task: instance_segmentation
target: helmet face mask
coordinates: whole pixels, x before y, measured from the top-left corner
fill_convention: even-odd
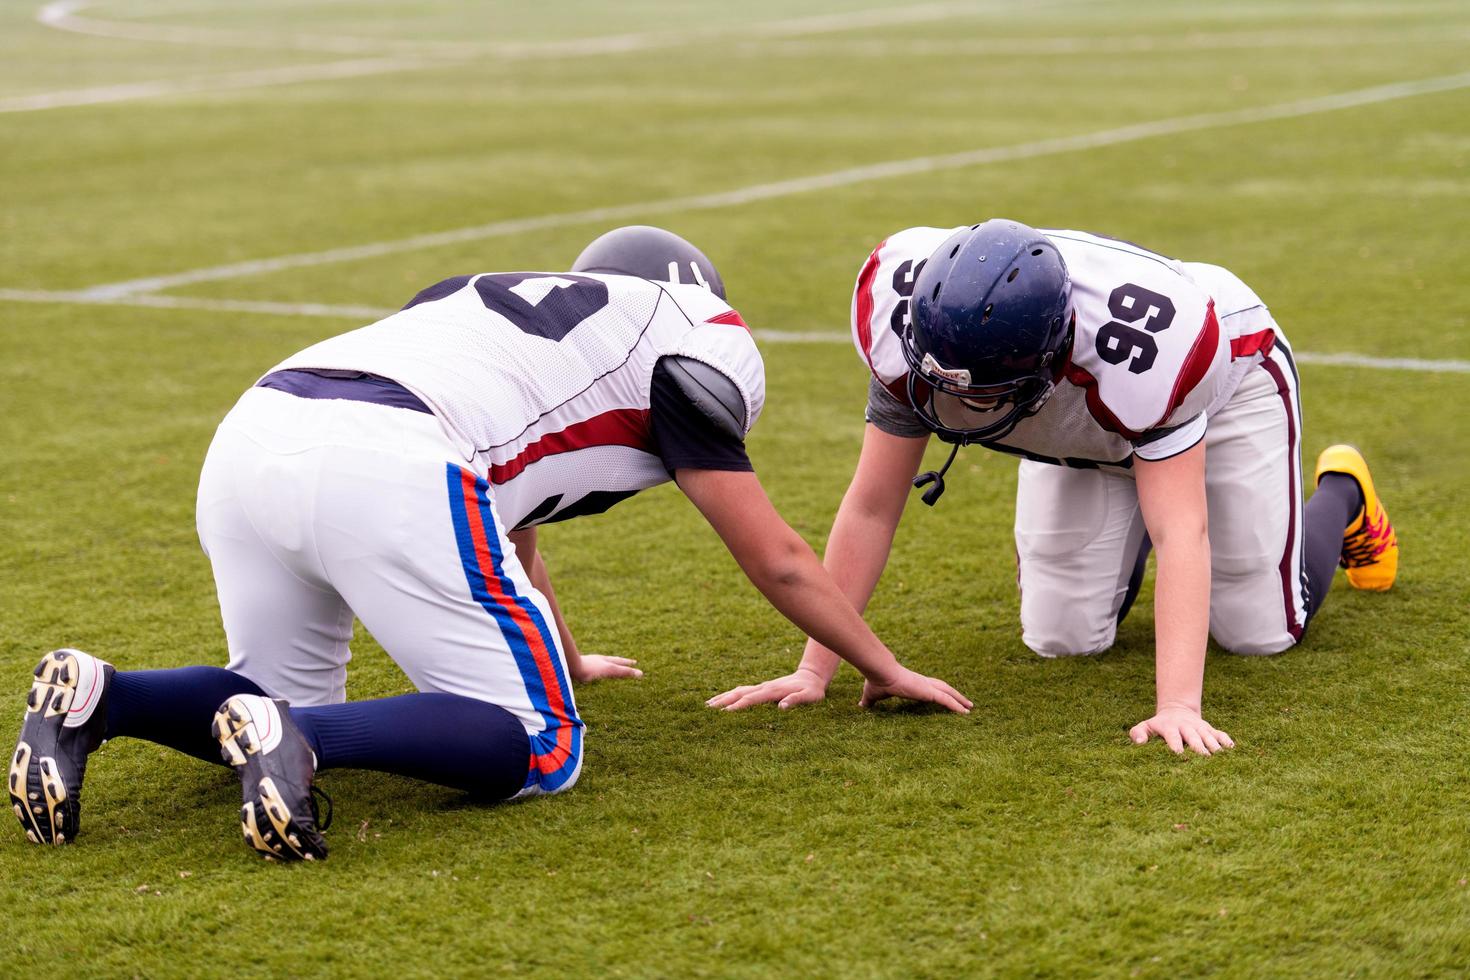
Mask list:
[[[917,358],[910,328],[906,331],[902,347],[910,368],[907,382],[910,402],[922,422],[944,440],[964,444],[999,439],[1010,433],[1022,420],[1040,410],[1055,390],[1055,381],[1066,361],[1065,356],[1055,361],[1058,370],[1054,376],[1043,379],[1034,374],[1024,375],[1011,381],[984,385],[964,385],[954,378],[965,369],[947,369],[937,363],[930,353]]]
[[[1075,318],[1071,305],[1071,285],[1064,261],[1054,245],[1036,231],[1015,222],[995,219],[954,234],[927,260],[915,282],[910,321],[903,332],[901,345],[909,370],[907,394],[922,423],[946,440],[962,444],[1000,439],[1044,405],[1053,392],[1070,355]]]

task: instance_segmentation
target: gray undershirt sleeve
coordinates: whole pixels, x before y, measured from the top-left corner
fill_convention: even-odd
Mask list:
[[[920,420],[916,412],[908,405],[898,399],[875,378],[870,378],[867,403],[865,413],[865,420],[874,425],[881,431],[891,435],[908,438],[925,437],[932,433]]]

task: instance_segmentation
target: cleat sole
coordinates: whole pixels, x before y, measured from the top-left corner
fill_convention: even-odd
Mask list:
[[[271,776],[262,776],[256,786],[255,798],[243,803],[240,813],[242,836],[247,845],[268,860],[318,860],[326,857],[325,845],[314,842],[292,818],[290,808]],[[231,697],[215,712],[210,731],[219,742],[223,761],[239,770],[252,762],[251,757],[259,755],[262,741],[251,714]]]
[[[111,666],[69,648],[48,652],[34,668],[32,684],[26,696],[20,739],[8,765],[7,786],[14,810],[29,840],[38,843],[62,845],[75,837],[80,825],[80,792],[87,756],[101,740],[91,718],[104,697]]]
[[[248,754],[254,754],[253,725],[248,717],[234,707],[232,701],[226,703],[215,715],[211,727],[211,733],[218,741],[221,747],[221,756],[226,763],[236,768],[246,765]]]
[[[14,812],[32,843],[48,842],[49,836],[36,817],[45,812],[41,804],[29,802],[39,800],[40,792],[31,788],[31,748],[26,742],[20,742],[12,758],[8,776],[8,789]]]
[[[81,669],[75,664],[75,655],[61,651],[54,651],[42,659],[35,672],[36,679],[27,700],[28,711],[35,712],[44,707],[44,716],[49,718],[65,714],[70,708],[75,696],[75,683]]]

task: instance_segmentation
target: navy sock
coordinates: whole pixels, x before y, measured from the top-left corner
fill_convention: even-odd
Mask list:
[[[1326,473],[1305,508],[1305,561],[1308,589],[1307,614],[1309,620],[1322,606],[1330,589],[1343,547],[1343,533],[1365,507],[1364,497],[1356,480],[1343,473]]]
[[[315,707],[292,708],[290,715],[315,750],[319,768],[362,768],[408,776],[494,799],[504,799],[517,794],[526,782],[531,747],[524,727],[514,715],[498,705],[461,696],[441,693],[416,693],[389,698]]]
[[[209,733],[214,711],[230,696],[241,693],[264,694],[260,688],[242,675],[219,667],[195,666],[176,669],[118,672],[114,674],[107,696],[107,738],[134,737],[164,745],[206,761],[223,765],[219,744]]]

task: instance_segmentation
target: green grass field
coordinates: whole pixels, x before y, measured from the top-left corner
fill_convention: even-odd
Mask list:
[[[734,303],[757,330],[818,334],[816,341],[764,343],[770,399],[749,448],[776,505],[819,551],[857,455],[866,373],[843,335],[852,280],[871,246],[895,229],[1007,215],[1035,225],[1088,228],[1232,268],[1261,292],[1302,354],[1462,360],[1449,371],[1303,361],[1306,457],[1349,439],[1369,456],[1404,547],[1399,584],[1385,596],[1337,589],[1302,647],[1277,658],[1210,658],[1205,712],[1239,747],[1209,760],[1128,745],[1125,729],[1152,711],[1152,625],[1142,602],[1106,656],[1048,663],[1020,644],[1011,539],[1015,462],[968,450],[940,508],[911,507],[868,619],[903,660],[951,681],[977,702],[968,718],[900,706],[858,709],[859,677],[845,668],[823,706],[716,714],[704,698],[794,666],[802,639],[752,590],[692,507],[671,486],[542,534],[543,550],[583,649],[638,657],[646,678],[578,690],[590,732],[583,778],[568,795],[493,808],[396,777],[332,770],[319,780],[337,801],[330,862],[296,868],[262,863],[240,844],[235,776],[135,740],[109,743],[90,763],[82,840],[67,849],[37,849],[13,825],[0,835],[6,976],[390,975],[757,976],[1461,976],[1470,971],[1470,793],[1463,731],[1470,712],[1470,512],[1463,489],[1470,478],[1470,279],[1470,8],[1462,2],[1014,2],[879,7],[885,0],[465,4],[411,0],[146,0],[75,4],[37,23],[38,0],[0,4],[0,648],[0,743],[14,740],[31,667],[44,650],[74,644],[128,669],[225,662],[210,572],[192,528],[196,476],[215,424],[252,380],[287,353],[371,318],[339,307],[396,308],[426,284],[466,271],[565,267],[588,240],[615,223],[657,222],[699,243],[722,268]],[[1020,149],[1012,159],[683,205],[663,203],[865,166],[1098,133],[1097,145]],[[474,235],[87,294],[89,287],[551,215],[519,233]],[[408,681],[364,633],[348,681],[352,698],[401,693]],[[326,63],[376,60],[345,78],[306,77]],[[1304,100],[1368,90],[1344,108]],[[627,204],[617,219],[576,216]],[[143,98],[116,87],[159,83]]]

